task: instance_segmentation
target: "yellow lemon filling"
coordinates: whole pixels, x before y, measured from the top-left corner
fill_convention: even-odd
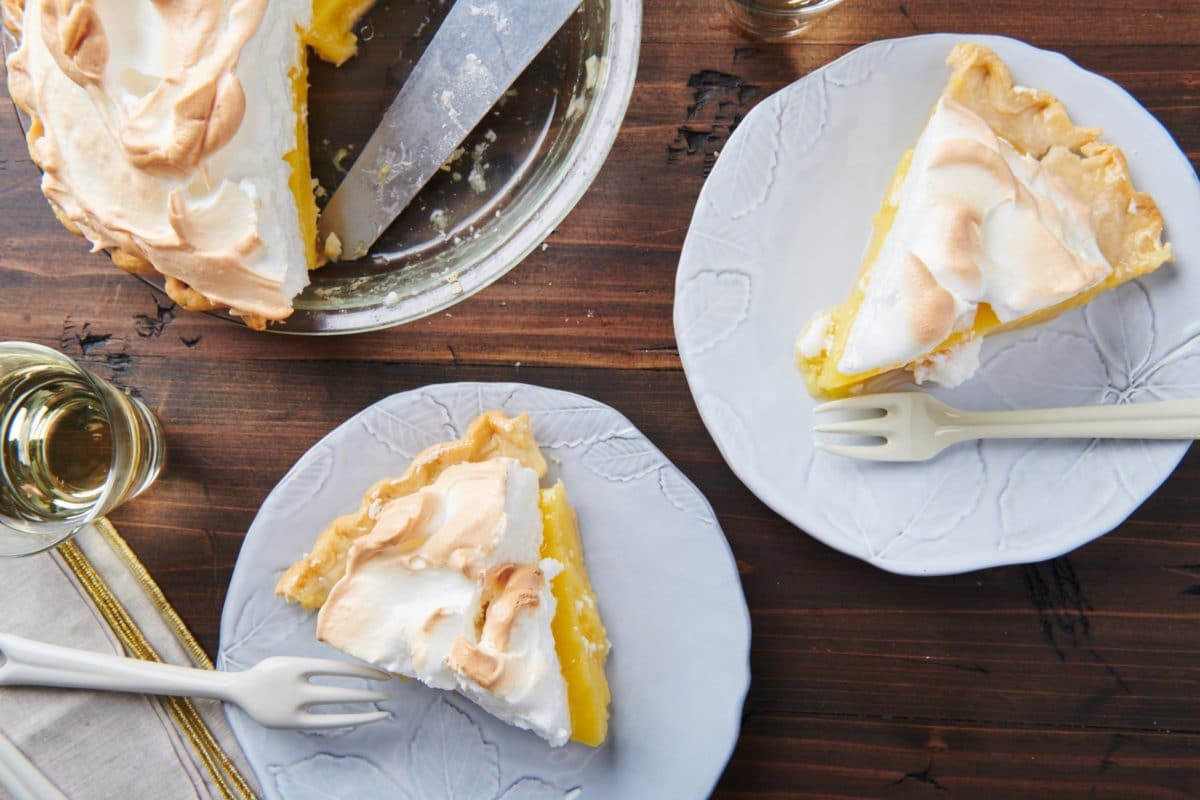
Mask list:
[[[308,267],[312,269],[319,265],[316,245],[318,208],[316,204],[312,182],[308,135],[307,113],[308,75],[307,62],[302,51],[296,65],[289,74],[292,82],[294,103],[296,115],[296,148],[285,154],[284,159],[291,168],[288,184],[297,206],[301,233]],[[305,44],[301,43],[297,46],[302,50]]]
[[[409,496],[434,483],[445,471],[459,464],[484,462],[498,458],[513,458],[542,478],[548,467],[534,437],[528,414],[510,418],[501,411],[489,411],[474,420],[461,439],[434,444],[417,454],[401,477],[381,480],[365,493],[358,510],[335,519],[318,537],[310,552],[291,566],[279,580],[275,592],[309,610],[323,607],[331,590],[346,574],[347,556],[354,543],[375,530],[379,506]],[[610,646],[586,566],[577,518],[562,482],[539,492],[538,500],[543,536],[538,559],[555,559],[563,569],[549,584],[557,606],[550,627],[567,695],[567,707],[574,741],[597,747],[606,740],[611,696],[604,667]]]
[[[295,199],[308,267],[312,270],[323,263],[316,246],[318,209],[315,200],[308,140],[308,65],[303,49],[309,47],[324,60],[339,66],[357,52],[357,41],[351,29],[357,21],[372,5],[373,0],[314,0],[310,27],[305,31],[301,31],[298,46],[301,52],[296,65],[289,73],[292,82],[294,110],[296,114],[296,147],[285,155],[284,160],[290,165],[289,187]]]
[[[557,610],[551,626],[562,673],[566,683],[573,740],[593,747],[602,744],[606,739],[611,696],[604,668],[610,646],[585,565],[577,518],[561,482],[540,492],[540,506],[543,518],[543,541],[541,557],[555,559],[563,565],[563,570],[552,582],[551,589],[557,603]]]
[[[839,371],[850,333],[872,279],[872,271],[893,226],[913,154],[911,149],[902,157],[873,222],[873,229],[859,274],[847,300],[828,311],[828,325],[819,330],[823,339],[820,352],[797,353],[797,362],[811,394],[838,398],[859,392],[870,379],[893,370],[914,367],[971,339],[1042,322],[1088,302],[1099,294],[1152,271],[1171,258],[1170,246],[1161,243],[1162,218],[1151,196],[1134,189],[1123,153],[1115,146],[1098,141],[1100,130],[1080,128],[1071,123],[1060,101],[1040,90],[1014,86],[1009,70],[994,53],[978,45],[963,42],[955,47],[946,61],[954,70],[942,95],[974,112],[1001,138],[1021,154],[1032,157],[1089,208],[1098,246],[1112,270],[1102,281],[1059,302],[1003,324],[987,302],[979,302],[970,326],[954,332],[914,360],[886,365],[852,375]]]
[[[373,4],[374,0],[314,0],[311,23],[304,35],[304,41],[324,60],[339,66],[355,54],[357,50],[357,41],[351,29],[358,20]]]
[[[835,398],[848,396],[859,391],[867,380],[907,365],[899,363],[851,375],[844,374],[837,367],[844,351],[851,327],[862,303],[874,264],[897,214],[900,191],[908,172],[913,151],[909,150],[904,154],[890,183],[882,206],[873,218],[872,234],[860,272],[849,297],[844,303],[830,310],[830,328],[831,346],[814,357],[797,356],[797,361],[810,392],[815,395]],[[1114,263],[1112,273],[1099,284],[1058,304],[1005,324],[1000,321],[987,303],[980,303],[971,328],[953,333],[930,351],[929,355],[946,351],[973,338],[1040,323],[1088,302],[1101,293],[1155,269],[1164,261],[1161,253],[1156,252],[1142,257],[1121,259]]]

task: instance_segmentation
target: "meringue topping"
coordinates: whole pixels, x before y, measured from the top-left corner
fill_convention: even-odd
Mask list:
[[[437,688],[457,690],[508,723],[532,730],[556,747],[566,742],[571,731],[566,685],[561,672],[551,628],[557,605],[549,583],[563,566],[557,561],[540,558],[542,530],[537,473],[512,458],[450,465],[432,483],[411,494],[388,500],[376,510],[374,528],[351,545],[344,577],[333,587],[318,616],[317,638],[390,671],[411,676]]]
[[[838,367],[842,374],[851,375],[901,364],[922,356],[953,333],[971,328],[981,304],[985,304],[1005,323],[1055,305],[1100,283],[1113,271],[1099,247],[1090,209],[1072,194],[1071,189],[1031,156],[1022,154],[995,133],[984,119],[957,102],[942,96],[917,143],[907,175],[892,202],[899,210],[870,274],[861,306],[850,330]]]
[[[534,471],[539,478],[546,474],[547,464],[539,449],[527,413],[509,418],[503,411],[491,410],[472,421],[460,439],[433,444],[418,453],[401,476],[379,481],[365,493],[357,510],[337,518],[321,532],[309,553],[294,563],[279,579],[275,592],[308,609],[318,609],[325,601],[330,590],[345,574],[347,554],[354,541],[374,529],[379,510],[391,501],[411,494],[431,483],[448,468],[457,464],[504,458],[516,459]]]
[[[914,363],[912,370],[914,380],[917,384],[934,383],[946,388],[953,388],[962,384],[976,372],[980,365],[982,338],[976,336],[968,339],[952,347],[940,349],[936,352]]]
[[[302,69],[303,52],[297,31],[306,29],[313,9],[307,0],[26,0],[23,15],[6,21],[20,26],[21,46],[8,60],[10,90],[15,102],[34,118],[28,137],[31,156],[43,172],[42,189],[66,226],[84,234],[96,249],[111,248],[136,263],[143,261],[208,299],[247,315],[279,320],[291,313],[291,299],[308,283],[306,255],[296,201],[288,185],[291,169],[283,157],[297,146],[297,115],[290,72]]]
[[[474,643],[462,638],[455,642],[447,659],[448,665],[490,692],[510,688],[505,682],[511,683],[515,670],[509,669],[512,658],[508,652],[513,638],[513,629],[522,610],[528,613],[537,608],[546,583],[545,573],[537,566],[508,563],[488,571],[484,578],[482,605],[486,610],[479,643]]]
[[[901,158],[874,221],[858,278],[846,302],[812,317],[795,342],[796,360],[812,395],[842,398],[871,388],[867,382],[894,369],[909,369],[916,380],[957,385],[977,368],[982,337],[1045,320],[1156,269],[1172,258],[1170,245],[1163,242],[1163,218],[1151,196],[1135,188],[1122,149],[1100,140],[1102,130],[1074,125],[1061,101],[1046,91],[1014,85],[1010,69],[995,53],[975,43],[959,42],[946,59],[952,71],[918,143]]]

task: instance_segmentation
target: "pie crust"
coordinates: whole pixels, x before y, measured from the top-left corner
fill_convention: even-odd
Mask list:
[[[817,397],[840,397],[859,392],[870,379],[900,369],[913,371],[936,356],[948,354],[971,339],[1044,321],[1152,270],[1171,259],[1170,245],[1162,243],[1163,219],[1151,195],[1135,190],[1124,154],[1117,146],[1100,141],[1101,130],[1074,125],[1061,102],[1048,92],[1014,85],[1009,69],[997,55],[981,45],[965,42],[955,46],[946,61],[953,69],[942,95],[980,116],[995,132],[1020,152],[1034,157],[1090,207],[1098,246],[1112,267],[1112,273],[1100,283],[1057,304],[1003,324],[985,303],[981,302],[972,327],[951,334],[916,359],[848,375],[837,369],[874,265],[896,215],[900,193],[913,151],[904,154],[874,221],[872,237],[858,277],[847,301],[830,311],[826,346],[817,355],[796,355],[810,392]]]

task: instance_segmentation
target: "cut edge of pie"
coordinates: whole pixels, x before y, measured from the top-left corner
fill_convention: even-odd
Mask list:
[[[604,667],[611,645],[599,612],[598,603],[585,564],[577,517],[561,480],[551,487],[541,490],[539,504],[543,519],[543,536],[542,557],[557,560],[565,568],[551,581],[551,590],[557,603],[552,629],[561,670],[566,683],[573,740],[592,747],[598,746],[606,740],[611,696]]]
[[[981,117],[999,137],[1009,142],[1018,152],[1033,156],[1091,206],[1098,246],[1112,267],[1111,274],[1099,283],[1055,305],[1003,324],[986,303],[980,303],[972,327],[953,333],[918,358],[846,376],[837,369],[854,320],[863,301],[870,274],[894,220],[913,150],[904,153],[886,192],[882,206],[874,217],[872,234],[856,282],[846,302],[813,318],[826,325],[823,348],[814,357],[797,350],[796,358],[810,392],[817,397],[841,397],[860,392],[868,380],[899,369],[913,369],[985,335],[1041,322],[1085,303],[1097,295],[1154,270],[1171,258],[1170,246],[1161,242],[1163,219],[1151,195],[1135,190],[1124,154],[1117,146],[1098,141],[1101,131],[1072,124],[1063,104],[1052,93],[1014,85],[1008,66],[990,49],[965,41],[955,46],[946,61],[953,69],[943,94]]]

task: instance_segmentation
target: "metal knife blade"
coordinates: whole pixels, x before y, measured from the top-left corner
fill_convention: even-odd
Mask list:
[[[362,258],[374,242],[425,185],[577,8],[581,0],[457,0],[352,167],[318,218],[320,242],[335,233],[342,244],[342,259]]]

